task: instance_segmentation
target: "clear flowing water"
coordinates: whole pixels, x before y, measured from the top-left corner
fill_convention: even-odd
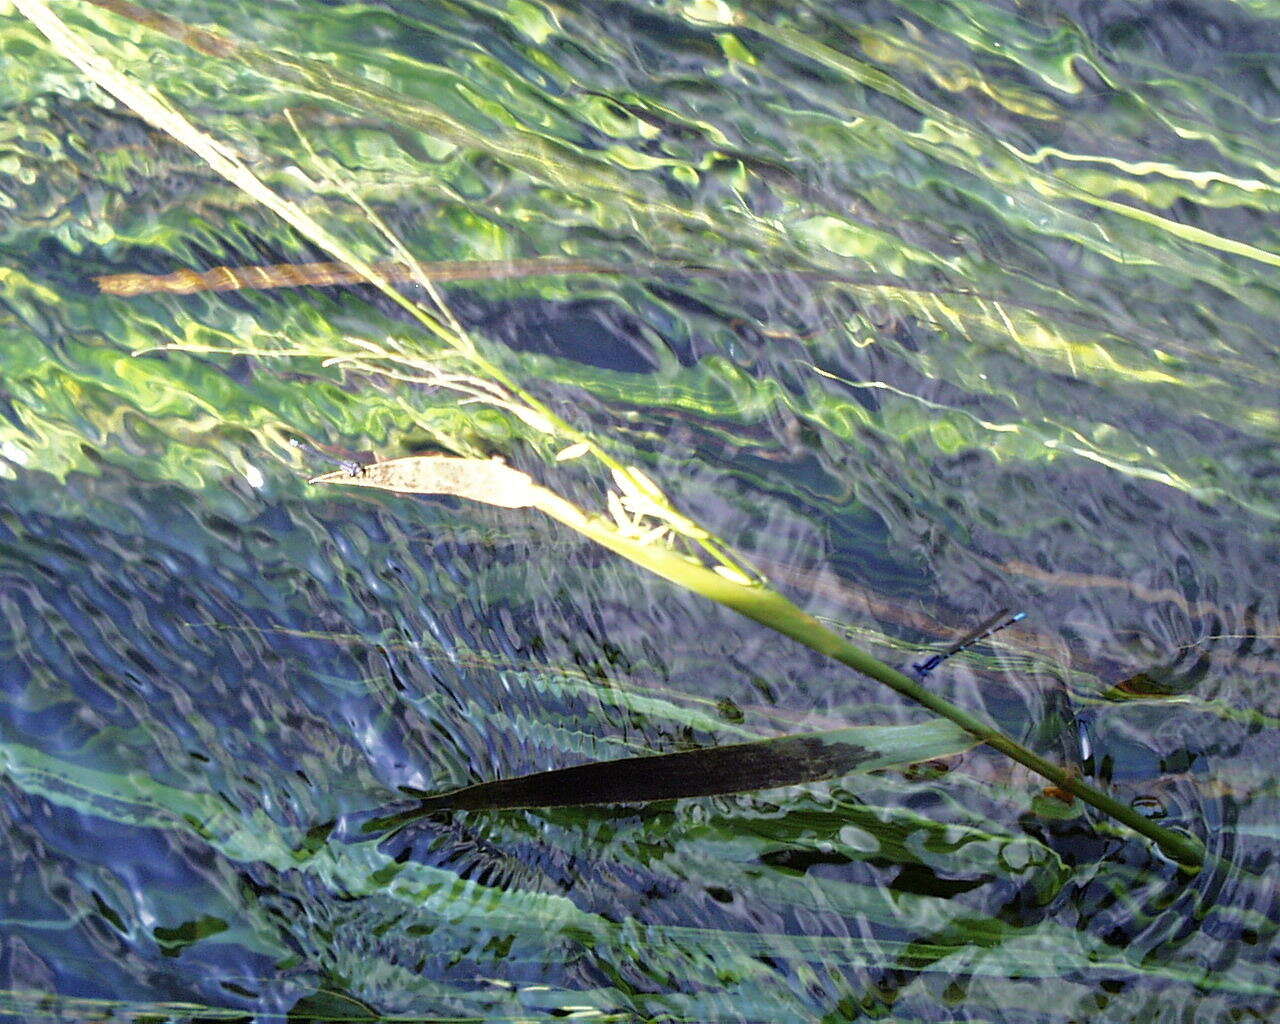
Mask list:
[[[1003,606],[1028,617],[935,671],[930,685],[1153,817],[1203,837],[1212,858],[1193,878],[1132,835],[983,748],[919,765],[768,792],[632,807],[446,813],[379,843],[359,823],[409,786],[431,791],[594,760],[855,724],[925,723],[929,716],[855,673],[646,573],[531,511],[306,485],[322,467],[290,438],[389,457],[436,450],[503,457],[588,507],[602,508],[608,481],[519,419],[421,384],[325,361],[392,337],[430,356],[434,341],[370,286],[103,294],[93,278],[328,259],[191,152],[88,81],[15,5],[0,4],[0,1010],[13,1019],[621,1019],[703,1021],[1267,1021],[1280,1010],[1277,888],[1280,439],[1280,7],[1268,0],[1211,4],[796,3],[210,3],[56,7],[77,37],[176,108],[369,260],[393,257],[370,219],[379,215],[420,259],[457,262],[541,256],[590,259],[618,273],[507,276],[442,286],[488,357],[741,553],[794,601],[895,665],[919,659]]]

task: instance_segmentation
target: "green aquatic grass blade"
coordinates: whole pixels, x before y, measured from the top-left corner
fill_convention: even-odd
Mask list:
[[[855,771],[869,771],[955,755],[973,746],[977,741],[965,731],[943,720],[918,726],[868,726],[779,737],[766,740],[671,753],[596,762],[474,785],[440,794],[416,794],[424,798],[410,816],[444,810],[579,806],[595,804],[638,803],[754,791],[828,780]],[[370,823],[370,831],[404,819],[404,814]]]

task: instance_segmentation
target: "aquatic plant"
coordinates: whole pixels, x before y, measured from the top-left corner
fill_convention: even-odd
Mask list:
[[[431,300],[429,307],[410,301],[374,266],[302,208],[265,185],[235,153],[196,128],[173,107],[117,69],[60,20],[43,0],[15,0],[16,5],[88,78],[150,123],[190,148],[213,169],[410,314],[442,348],[425,355],[411,343],[389,337],[383,345],[351,337],[351,350],[318,352],[329,365],[341,365],[411,384],[457,391],[465,401],[500,408],[559,448],[551,464],[590,455],[612,475],[602,512],[587,512],[526,474],[495,461],[437,456],[390,460],[356,473],[329,474],[324,481],[399,491],[453,495],[512,509],[534,508],[652,572],[737,611],[890,687],[1051,781],[1060,790],[1078,797],[1148,838],[1186,868],[1197,869],[1204,863],[1204,846],[1193,837],[1164,828],[931,691],[927,686],[858,649],[787,600],[710,531],[677,510],[661,489],[638,468],[618,462],[603,445],[557,415],[485,355],[460,324],[416,259],[358,196],[334,177],[331,182],[359,207],[395,251],[399,263]],[[722,784],[727,790],[827,778],[867,755],[848,735],[781,738],[766,742],[773,761],[755,777]],[[1204,231],[1160,222],[1181,237],[1266,261],[1270,255],[1251,246],[1231,245]],[[856,77],[871,73],[792,34],[790,43],[819,61],[836,61]],[[695,758],[683,753],[683,778],[694,778],[725,755],[709,751]],[[231,351],[259,355],[298,356],[297,352],[203,345],[167,346],[191,352]],[[1094,204],[1150,223],[1153,216],[1115,202],[1092,197]],[[220,49],[214,36],[187,33],[184,40],[207,49]],[[487,803],[501,807],[514,787],[493,786]],[[458,806],[486,806],[485,795],[453,798]],[[693,782],[655,794],[668,797],[698,790]],[[442,803],[429,796],[419,809],[424,814]],[[950,131],[962,130],[938,111],[931,110]],[[717,15],[710,5],[695,18]],[[892,94],[906,99],[879,78],[875,79]],[[323,173],[324,163],[311,151],[312,160]],[[538,153],[543,172],[551,163]]]
[[[0,1014],[182,1020],[254,1015],[728,1021],[1036,1019],[1052,1022],[1276,1017],[1277,627],[1276,268],[1223,242],[1277,252],[1279,102],[1266,4],[1047,7],[960,0],[849,5],[630,0],[602,5],[513,0],[133,4],[60,0],[50,8],[117,68],[165,98],[411,297],[426,292],[358,201],[385,219],[493,365],[717,535],[747,579],[779,592],[841,638],[910,675],[1000,605],[1031,612],[1025,623],[946,661],[925,685],[1137,811],[1205,841],[1205,869],[1191,878],[1130,829],[879,683],[616,555],[538,511],[308,481],[317,448],[356,473],[374,458],[441,452],[520,471],[582,512],[714,571],[719,560],[693,539],[629,510],[626,489],[589,448],[482,396],[520,403],[444,338],[76,70],[12,4],[0,4],[0,622],[0,978]],[[641,805],[561,806],[566,797],[648,798],[839,773],[831,782]]]

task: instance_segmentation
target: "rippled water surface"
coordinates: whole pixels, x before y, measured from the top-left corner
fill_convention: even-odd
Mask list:
[[[24,1020],[609,1019],[691,1021],[1262,1021],[1279,1014],[1280,472],[1280,6],[1271,0],[1195,4],[544,2],[74,2],[52,6],[69,35],[50,42],[38,0],[0,3],[0,1017]],[[893,665],[918,660],[1002,607],[1028,616],[936,670],[929,685],[1150,816],[1203,838],[1209,864],[1188,876],[1138,837],[985,748],[827,783],[649,805],[439,813],[381,842],[359,826],[407,786],[432,791],[586,762],[849,725],[928,723],[929,714],[855,673],[611,554],[534,511],[306,483],[326,467],[303,440],[344,453],[498,455],[586,508],[604,510],[610,477],[528,419],[397,372],[370,345],[437,358],[442,343],[387,295],[364,283],[261,288],[289,270],[191,279],[184,293],[136,276],[331,261],[327,253],[68,58],[76,45],[165,102],[365,260],[396,257],[376,221],[425,261],[486,359],[621,462],[636,466],[796,603]],[[485,262],[532,257],[585,260],[575,273]],[[133,275],[109,295],[98,276]]]

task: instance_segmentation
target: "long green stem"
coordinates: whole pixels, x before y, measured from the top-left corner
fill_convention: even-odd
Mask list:
[[[658,575],[724,605],[858,671],[958,725],[967,732],[1157,844],[1170,857],[1188,869],[1198,870],[1205,862],[1204,845],[1194,837],[1161,826],[1006,736],[996,727],[937,695],[918,681],[852,645],[770,587],[740,584],[690,561],[667,548],[637,542],[621,536],[605,520],[589,516],[545,488],[535,487],[537,498],[531,503],[548,515]]]

